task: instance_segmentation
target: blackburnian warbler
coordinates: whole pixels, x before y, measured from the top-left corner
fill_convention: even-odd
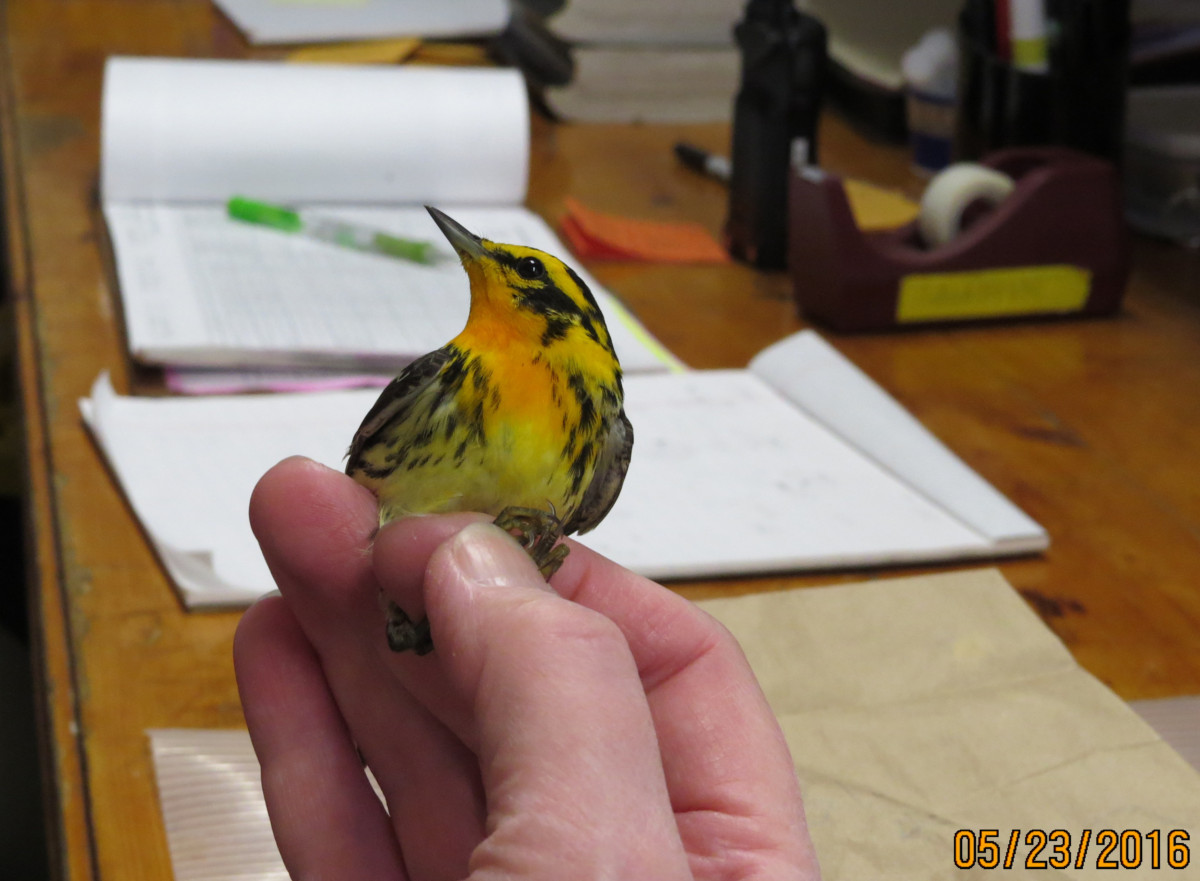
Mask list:
[[[473,510],[494,516],[496,524],[518,538],[548,579],[568,554],[561,536],[589,531],[605,517],[620,492],[630,459],[634,432],[623,410],[622,372],[600,309],[584,281],[558,258],[529,247],[494,243],[476,236],[436,208],[426,208],[458,254],[470,281],[470,309],[465,329],[446,345],[412,362],[384,390],[354,436],[348,455],[347,473],[377,494],[382,522],[406,515]],[[395,605],[390,608],[387,635],[392,650],[425,653],[432,648],[427,619],[415,623]]]

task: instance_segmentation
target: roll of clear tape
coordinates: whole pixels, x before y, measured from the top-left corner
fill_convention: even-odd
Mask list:
[[[975,163],[957,163],[945,169],[933,178],[924,191],[917,220],[918,229],[926,245],[932,248],[947,244],[959,233],[967,206],[979,200],[994,206],[1009,196],[1015,185],[1012,178],[992,168]]]

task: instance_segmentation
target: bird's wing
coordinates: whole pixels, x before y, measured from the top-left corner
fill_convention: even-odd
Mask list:
[[[375,435],[387,424],[410,407],[415,397],[439,372],[451,357],[451,352],[445,347],[420,357],[403,369],[385,388],[362,422],[351,443],[348,453],[348,464],[347,471],[351,471],[366,447]]]
[[[620,492],[630,463],[633,440],[633,427],[622,409],[612,424],[604,447],[597,462],[593,477],[585,492],[579,507],[564,528],[564,534],[587,533],[602,521],[614,504]]]

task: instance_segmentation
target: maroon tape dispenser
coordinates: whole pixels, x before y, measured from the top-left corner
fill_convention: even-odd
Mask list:
[[[807,316],[840,331],[868,331],[936,324],[1050,316],[1111,314],[1120,307],[1129,267],[1129,242],[1122,215],[1118,177],[1111,163],[1058,146],[1008,149],[990,154],[981,164],[1013,179],[1012,192],[946,243],[929,248],[922,239],[916,221],[894,230],[864,233],[855,222],[841,179],[814,166],[792,172],[789,197],[789,265],[797,307]]]

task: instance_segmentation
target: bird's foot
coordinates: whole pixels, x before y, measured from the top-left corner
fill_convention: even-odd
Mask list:
[[[426,616],[416,623],[396,604],[389,600],[387,604],[387,612],[386,635],[389,648],[394,652],[412,651],[419,656],[427,654],[433,649],[429,622]]]
[[[562,536],[562,523],[554,513],[532,508],[510,506],[502,511],[494,520],[495,525],[512,535],[529,555],[544,578],[548,580],[559,569],[569,552],[568,545],[558,543]],[[418,656],[428,654],[433,648],[428,617],[416,622],[394,602],[387,600],[386,636],[389,648],[395,652],[413,651]]]
[[[563,525],[560,519],[551,511],[515,506],[510,506],[501,511],[494,521],[496,525],[514,537],[534,561],[543,577],[548,580],[559,569],[569,552],[568,545],[558,543],[562,537]]]

